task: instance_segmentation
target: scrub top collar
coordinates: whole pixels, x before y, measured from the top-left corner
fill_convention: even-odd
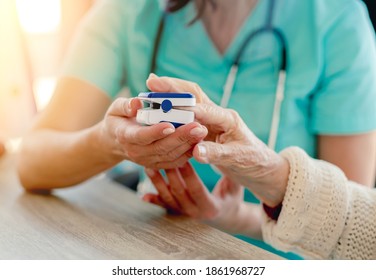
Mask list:
[[[250,13],[229,45],[224,53],[225,54],[220,54],[218,50],[210,38],[204,25],[202,21],[198,20],[191,25],[187,27],[189,33],[196,34],[194,38],[199,38],[199,40],[203,40],[203,44],[208,47],[203,50],[208,52],[206,57],[214,57],[214,59],[227,63],[230,67],[242,43],[248,34],[256,30],[264,25],[266,20],[267,6],[267,0],[258,0],[256,5]],[[183,23],[186,24],[194,18],[196,14],[196,9],[194,1],[191,1],[181,12],[179,11]],[[278,6],[275,8],[278,9]]]

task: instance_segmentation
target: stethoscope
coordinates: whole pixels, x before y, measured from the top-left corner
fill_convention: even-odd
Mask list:
[[[287,58],[286,41],[282,32],[278,29],[272,26],[273,15],[275,8],[275,0],[269,0],[269,4],[267,12],[266,21],[264,26],[250,33],[245,39],[238,51],[228,73],[224,86],[222,98],[220,104],[223,107],[227,107],[228,103],[233,92],[234,84],[235,84],[239,68],[241,58],[248,45],[250,45],[251,41],[261,34],[270,33],[277,38],[281,46],[281,61],[278,73],[278,80],[276,89],[274,105],[272,119],[268,141],[268,147],[275,150],[280,119],[281,105],[284,98],[286,76]],[[156,38],[154,42],[150,69],[150,73],[154,73],[156,69],[156,62],[161,39],[163,34],[165,21],[167,14],[165,11],[162,16],[158,28]]]

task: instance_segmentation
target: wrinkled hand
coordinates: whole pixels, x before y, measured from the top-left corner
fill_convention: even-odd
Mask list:
[[[186,215],[190,217],[208,222],[221,229],[230,232],[237,231],[237,227],[233,225],[238,215],[241,203],[243,202],[243,188],[239,185],[224,177],[218,182],[212,193],[208,191],[188,161],[183,167],[179,168],[165,170],[167,179],[166,181],[157,170],[150,169],[146,169],[146,173],[149,177],[156,188],[159,194],[147,194],[142,198],[146,201],[161,206],[174,213]]]
[[[165,168],[174,168],[183,165],[192,155],[192,150],[195,144],[201,141],[207,134],[207,129],[203,126],[196,122],[185,125],[175,129],[173,125],[165,122],[149,126],[143,126],[137,123],[135,119],[138,109],[142,108],[142,102],[137,99],[118,98],[112,104],[108,110],[102,123],[100,129],[100,144],[108,149],[111,159],[115,158],[119,161],[126,159],[147,167],[160,169]]]
[[[237,113],[230,109],[224,109],[215,105],[202,104],[191,110],[195,112],[196,118],[201,124],[210,125],[210,129],[216,136],[214,141],[205,141],[197,144],[193,152],[194,157],[200,162],[214,164],[227,176],[236,182],[250,189],[251,192],[263,202],[272,207],[278,205],[283,199],[287,183],[289,172],[289,165],[287,161],[278,154],[269,148],[251,132]]]
[[[196,95],[198,103],[195,107],[189,109],[195,113],[197,121],[208,128],[209,132],[208,137],[202,142],[195,146],[193,151],[193,155],[199,162],[214,164],[227,176],[237,183],[246,187],[257,197],[266,204],[272,207],[278,205],[283,199],[287,183],[289,168],[288,162],[274,151],[270,149],[250,131],[241,118],[238,113],[233,110],[220,107],[211,102],[207,96],[197,84],[190,82],[178,79],[166,77],[158,77],[154,75],[150,77],[148,82],[158,86],[159,90],[188,91]]]

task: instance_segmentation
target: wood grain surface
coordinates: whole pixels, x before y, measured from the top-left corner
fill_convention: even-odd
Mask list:
[[[24,192],[18,181],[14,166],[15,162],[14,156],[7,156],[0,159],[0,259],[280,259],[280,257],[264,250],[242,241],[202,223],[184,217],[166,215],[164,210],[160,208],[141,201],[136,194],[102,176],[90,180],[78,186],[67,189],[55,191],[52,195],[37,195]]]

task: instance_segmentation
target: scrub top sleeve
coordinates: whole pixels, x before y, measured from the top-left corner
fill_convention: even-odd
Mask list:
[[[360,1],[351,1],[329,27],[326,32],[323,39],[323,69],[321,82],[317,91],[312,95],[311,120],[310,128],[314,134],[333,134],[342,135],[368,132],[376,129],[376,57],[375,34],[364,6]]]
[[[122,47],[124,43],[125,36],[122,27],[123,21],[122,8],[122,1],[114,1],[108,0],[106,1],[99,1],[86,16],[80,26],[73,42],[66,56],[61,76],[71,76],[85,81],[96,86],[107,94],[112,98],[121,90],[124,75],[124,58],[122,54]]]

